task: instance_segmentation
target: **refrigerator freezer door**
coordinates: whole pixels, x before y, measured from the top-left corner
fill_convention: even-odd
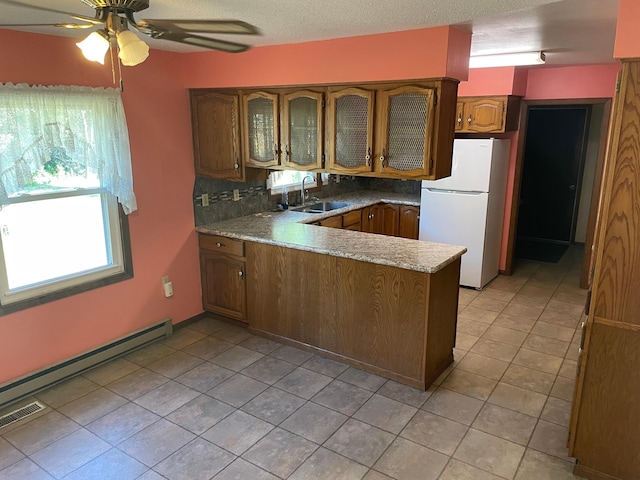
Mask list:
[[[483,192],[489,191],[491,173],[492,149],[496,140],[490,139],[455,139],[452,160],[452,175],[439,180],[422,182],[422,188],[433,188],[447,190]]]
[[[482,288],[488,279],[496,277],[499,265],[495,265],[495,273],[483,271],[487,210],[489,194],[485,193],[455,192],[422,188],[421,193],[421,209],[419,229],[419,239],[434,242],[465,246],[468,250],[462,257],[460,283],[462,285],[477,288]]]

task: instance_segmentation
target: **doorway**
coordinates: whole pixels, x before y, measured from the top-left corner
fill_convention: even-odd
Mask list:
[[[528,126],[529,110],[540,107],[558,107],[587,106],[591,107],[590,129],[588,134],[587,161],[583,172],[580,190],[577,225],[574,230],[573,237],[576,243],[584,243],[584,253],[580,284],[581,288],[587,288],[592,264],[592,250],[601,185],[611,108],[611,98],[592,98],[590,99],[530,100],[522,100],[519,124],[519,133],[517,137],[517,153],[515,159],[513,188],[511,192],[512,199],[509,217],[509,226],[506,256],[505,269],[501,273],[509,275],[514,274],[515,258],[516,234],[518,223],[520,194],[526,141],[528,136]]]
[[[522,171],[515,250],[515,257],[554,263],[558,261],[573,242],[577,223],[581,181],[585,161],[591,111],[591,105],[542,105],[529,108]]]

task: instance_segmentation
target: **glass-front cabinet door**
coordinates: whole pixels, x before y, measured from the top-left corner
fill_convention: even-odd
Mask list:
[[[434,89],[430,88],[408,86],[391,90],[381,91],[379,107],[380,120],[379,125],[377,154],[378,154],[376,170],[390,174],[395,173],[405,178],[409,176],[424,176],[429,174],[431,154],[431,135],[434,113]]]
[[[373,159],[373,120],[374,92],[363,89],[349,88],[344,90],[329,92],[327,100],[328,148],[330,168],[332,172],[356,173],[372,171]]]
[[[282,95],[282,112],[281,127],[282,131],[281,152],[282,165],[290,169],[311,170],[323,168],[322,156],[323,146],[322,138],[323,130],[323,112],[322,103],[323,97],[322,93],[307,91],[300,91]]]
[[[246,166],[265,168],[279,164],[279,155],[280,151],[278,141],[279,136],[278,101],[278,95],[264,92],[257,92],[243,95],[244,127],[245,136],[244,153]]]

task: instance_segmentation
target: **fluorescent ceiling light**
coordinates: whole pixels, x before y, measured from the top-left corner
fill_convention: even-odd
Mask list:
[[[539,50],[534,52],[523,52],[488,55],[470,56],[469,68],[484,68],[506,66],[535,65],[545,63],[545,54]]]

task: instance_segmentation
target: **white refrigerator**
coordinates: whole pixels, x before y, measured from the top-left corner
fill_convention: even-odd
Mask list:
[[[490,139],[455,139],[454,144],[451,176],[439,180],[422,182],[419,233],[420,240],[465,246],[468,251],[462,256],[460,285],[481,289],[498,275],[504,213],[510,144],[510,140]]]

